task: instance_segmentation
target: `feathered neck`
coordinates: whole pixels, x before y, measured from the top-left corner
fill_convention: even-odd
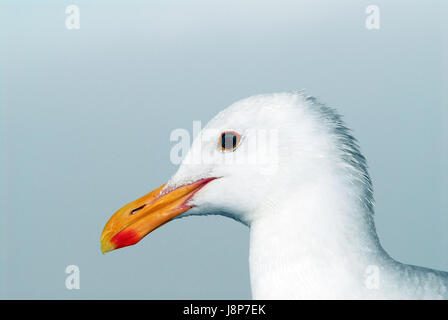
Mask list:
[[[369,265],[382,264],[378,259],[388,259],[378,240],[369,207],[359,201],[359,194],[363,192],[356,184],[346,184],[337,177],[333,178],[326,176],[324,182],[317,179],[308,185],[301,186],[300,190],[292,190],[270,201],[258,209],[269,211],[251,224],[250,265],[253,298],[328,298],[355,297],[365,291],[364,280],[365,273]]]

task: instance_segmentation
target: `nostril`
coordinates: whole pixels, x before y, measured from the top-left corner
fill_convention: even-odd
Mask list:
[[[142,209],[146,206],[145,204],[137,208],[132,210],[130,213],[130,215],[132,215],[136,213],[140,210]]]

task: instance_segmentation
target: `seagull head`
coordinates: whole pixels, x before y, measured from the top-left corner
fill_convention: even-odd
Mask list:
[[[370,209],[372,202],[371,186],[364,159],[360,153],[356,143],[334,110],[299,92],[258,95],[236,102],[216,115],[199,133],[175,174],[165,184],[119,209],[105,225],[101,238],[102,253],[135,244],[152,231],[171,220],[191,215],[205,215],[212,214],[230,217],[249,226],[260,219],[277,214],[278,210],[293,192],[298,203],[301,196],[306,197],[308,190],[324,186],[328,188],[338,179],[349,185],[355,186],[353,197],[360,199],[363,205]]]

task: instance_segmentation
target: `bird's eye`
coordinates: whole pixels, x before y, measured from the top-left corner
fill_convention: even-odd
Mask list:
[[[221,136],[219,144],[220,148],[224,151],[234,151],[235,149],[238,145],[240,141],[241,137],[239,134],[233,131],[226,131],[221,134]]]

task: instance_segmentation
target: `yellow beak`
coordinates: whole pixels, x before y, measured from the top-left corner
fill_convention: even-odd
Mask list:
[[[126,205],[117,211],[110,219],[104,227],[101,237],[101,249],[103,253],[127,246],[134,245],[152,231],[179,215],[193,207],[187,204],[192,197],[197,192],[208,183],[217,178],[206,178],[174,189],[162,192],[165,184],[142,197]]]

